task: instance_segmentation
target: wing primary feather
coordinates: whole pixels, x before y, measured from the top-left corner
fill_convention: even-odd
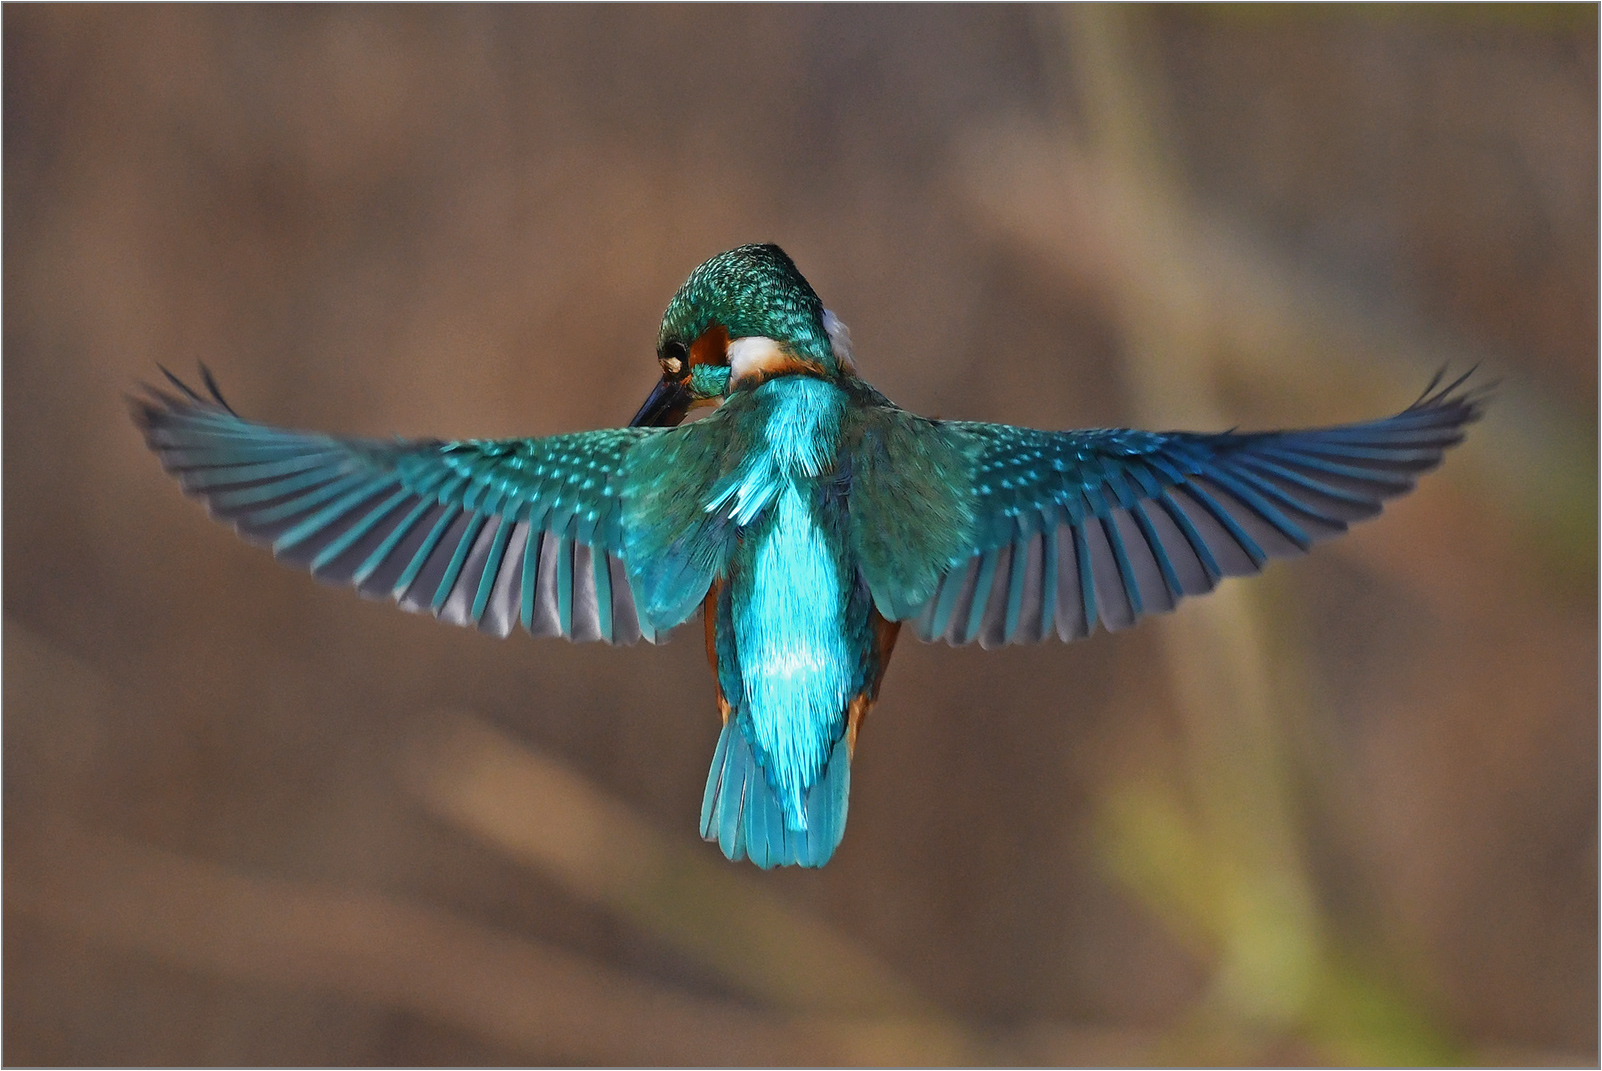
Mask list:
[[[539,556],[545,547],[545,533],[529,522],[529,539],[522,552],[522,627],[534,636],[540,636],[540,632],[533,631],[533,611],[540,587],[540,571],[543,566]]]
[[[501,516],[497,521],[494,537],[483,565],[477,590],[469,616],[475,627],[481,622],[502,567],[503,560],[514,525],[510,519]]]
[[[1015,550],[1019,536],[1015,535],[1015,541],[1004,544],[993,551],[996,561],[988,597],[985,601],[977,635],[982,648],[991,649],[1008,643],[1008,613],[1011,602],[1014,572],[1022,573],[1022,562],[1017,560]],[[1015,533],[1019,530],[1015,524]]]
[[[602,549],[592,548],[591,553],[596,609],[595,613],[599,637],[609,644],[614,642],[613,595],[611,588],[611,574],[608,555]]]
[[[1165,554],[1172,566],[1182,594],[1193,595],[1205,593],[1212,590],[1216,583],[1216,577],[1208,570],[1191,541],[1178,526],[1159,497],[1143,505],[1143,511],[1150,526],[1159,539]]]
[[[403,488],[395,492],[368,512],[365,516],[319,550],[309,563],[309,567],[315,575],[332,563],[370,532],[412,496],[411,492]]]
[[[1422,471],[1438,462],[1441,452],[1436,449],[1420,449],[1400,446],[1384,447],[1369,447],[1336,442],[1308,435],[1287,434],[1283,440],[1300,452],[1375,465],[1388,470],[1398,470],[1410,474]]]
[[[1414,485],[1411,478],[1375,469],[1344,464],[1304,453],[1301,449],[1279,446],[1266,446],[1256,449],[1259,456],[1275,459],[1329,476],[1339,477],[1382,488],[1377,493],[1378,497],[1391,497],[1404,492]]]
[[[1058,532],[1060,527],[1054,515],[1048,514],[1042,527],[1041,536],[1042,544],[1041,548],[1042,578],[1041,582],[1040,635],[1042,639],[1053,634],[1057,627],[1056,619],[1058,572]]]
[[[611,577],[610,587],[613,594],[613,643],[631,644],[645,636],[645,631],[639,621],[627,575],[626,566],[622,560],[612,555],[607,555],[607,564]]]
[[[930,622],[929,631],[931,638],[940,638],[945,636],[957,601],[963,587],[968,571],[976,567],[976,557],[949,567],[943,579],[933,617]]]
[[[1404,413],[1415,412],[1438,404],[1470,378],[1479,366],[1477,363],[1445,387],[1436,392],[1436,388],[1447,373],[1447,367],[1443,365],[1435,374],[1418,399]]]
[[[500,518],[467,511],[462,532],[448,564],[455,567],[455,575],[451,576],[451,567],[441,570],[436,589],[444,588],[444,598],[436,606],[431,599],[430,608],[437,619],[445,623],[461,626],[476,625],[477,621],[472,615],[473,606],[500,524]],[[468,548],[464,557],[462,550],[464,544]]]
[[[1267,554],[1230,514],[1201,484],[1198,479],[1194,479],[1180,490],[1212,519],[1248,560],[1247,566],[1239,571],[1248,573],[1260,571],[1267,560]]]
[[[1102,625],[1110,631],[1116,631],[1132,626],[1136,616],[1132,600],[1128,598],[1126,583],[1117,559],[1121,546],[1116,528],[1103,518],[1091,517],[1080,528],[1088,556],[1092,577],[1095,611]]]
[[[510,516],[502,516],[501,525],[509,534],[501,551],[499,568],[493,571],[486,569],[485,576],[494,575],[493,587],[476,623],[480,631],[502,638],[508,635],[518,620],[519,601],[524,553],[530,530],[526,523],[515,521]],[[500,539],[500,528],[495,538]]]
[[[1020,624],[1024,619],[1024,591],[1029,578],[1030,551],[1036,541],[1037,532],[1019,536],[1012,547],[1009,565],[1009,582],[1007,594],[1006,611],[1001,639],[1001,643],[1011,643],[1017,638]]]
[[[964,644],[971,642],[978,637],[994,579],[998,568],[998,550],[992,549],[981,555],[979,572],[976,579],[968,613],[961,632],[959,643]]]
[[[1024,538],[1021,550],[1015,545],[1013,567],[1014,588],[1020,592],[1017,617],[1007,642],[1036,643],[1042,639],[1042,617],[1044,560],[1045,533],[1037,529]]]
[[[177,474],[212,468],[227,470],[246,465],[293,459],[325,459],[346,457],[340,450],[324,449],[309,452],[304,441],[264,442],[242,439],[238,442],[218,442],[219,436],[209,431],[197,431],[191,434],[168,429],[151,435],[151,445],[158,453],[165,468]]]
[[[1319,512],[1334,519],[1349,521],[1370,517],[1379,511],[1376,498],[1362,496],[1348,490],[1334,486],[1255,454],[1243,454],[1236,463],[1263,476],[1287,483],[1298,489],[1333,501],[1336,506],[1326,506]],[[1339,513],[1332,513],[1331,509],[1341,509]]]
[[[198,394],[163,365],[157,363],[157,367],[169,382],[184,394],[190,400],[203,406],[207,404],[205,399]]]
[[[1074,549],[1082,607],[1082,618],[1086,638],[1093,633],[1097,619],[1097,590],[1093,570],[1093,564],[1084,528],[1092,519],[1087,516],[1084,523],[1072,526]]]
[[[343,458],[337,450],[299,452],[275,459],[218,464],[214,463],[187,469],[172,465],[166,466],[175,472],[185,490],[193,492],[241,488],[278,477],[289,476],[312,469],[322,468]]]
[[[1176,569],[1168,554],[1163,541],[1145,510],[1142,502],[1134,502],[1128,509],[1128,514],[1135,522],[1158,570],[1167,596],[1168,610],[1176,606],[1184,591]]]
[[[1173,608],[1169,589],[1144,531],[1131,513],[1138,503],[1131,503],[1130,508],[1118,508],[1103,523],[1104,528],[1110,529],[1118,538],[1123,554],[1123,565],[1127,566],[1126,586],[1131,594],[1130,607],[1135,619],[1150,613],[1169,611]]]
[[[560,539],[557,550],[556,565],[555,591],[560,635],[572,636],[572,617],[573,601],[572,592],[573,570],[573,540],[565,536]]]
[[[1058,590],[1056,596],[1056,626],[1058,635],[1065,640],[1088,637],[1095,628],[1094,587],[1090,574],[1090,560],[1080,524],[1069,524],[1058,530]]]
[[[453,506],[447,505],[421,544],[396,581],[393,589],[394,597],[399,601],[405,597],[448,528],[461,512]]]
[[[380,566],[413,529],[417,522],[431,509],[438,508],[438,504],[421,498],[414,507],[389,533],[385,538],[354,571],[352,578],[357,587],[363,587],[369,578]]]
[[[1295,494],[1282,481],[1263,475],[1250,466],[1236,462],[1230,466],[1230,476],[1279,508],[1289,521],[1293,515],[1302,519],[1295,522],[1310,543],[1345,531],[1348,527],[1338,508],[1332,515],[1320,497],[1304,491]]]
[[[983,567],[983,554],[971,556],[969,564],[962,574],[962,583],[953,608],[951,619],[943,637],[947,643],[955,645],[966,642],[963,637],[970,610],[973,603],[979,577]]]
[[[201,363],[199,368],[203,383],[216,403],[233,416],[238,416],[231,405],[225,400],[210,370],[205,364]]]
[[[276,538],[272,545],[273,552],[277,555],[305,541],[374,496],[395,484],[398,480],[392,473],[372,479],[306,518]]]
[[[541,542],[538,584],[536,599],[535,618],[537,631],[532,634],[543,636],[557,636],[564,635],[558,610],[558,588],[557,577],[562,538],[548,530],[542,535]]]
[[[1412,427],[1396,424],[1397,418],[1379,423],[1321,429],[1315,434],[1325,441],[1375,447],[1405,444],[1412,447],[1426,446],[1444,449],[1456,444],[1463,438],[1461,426],[1454,422],[1446,423],[1431,422]]]
[[[1058,526],[1056,540],[1057,544],[1056,567],[1058,586],[1054,595],[1056,630],[1058,636],[1066,641],[1088,636],[1093,619],[1085,618],[1076,533],[1077,526],[1067,524]]]
[[[1117,518],[1122,509],[1113,511],[1101,519],[1101,526],[1112,551],[1119,581],[1130,611],[1131,625],[1143,612],[1143,603],[1138,574],[1132,560]]]
[[[230,517],[240,532],[248,537],[261,542],[272,542],[297,523],[297,518],[325,503],[360,487],[374,476],[371,472],[361,472],[342,477],[266,508]]]
[[[436,614],[443,607],[481,530],[488,518],[482,513],[463,511],[466,518],[463,530],[443,571],[430,601],[430,607]]]
[[[599,620],[599,599],[596,587],[596,572],[593,561],[593,551],[590,545],[575,540],[572,552],[572,609],[571,628],[568,635],[575,642],[600,639]]]
[[[213,511],[225,516],[241,511],[245,507],[264,506],[248,514],[256,523],[266,524],[296,512],[303,492],[313,493],[333,481],[352,479],[352,475],[330,465],[320,465],[312,469],[241,489],[220,491],[207,496]],[[296,496],[276,507],[265,507],[265,503]],[[357,479],[370,477],[370,473],[354,474]],[[287,505],[291,507],[289,514],[279,512]]]
[[[1200,563],[1208,581],[1205,590],[1211,590],[1224,574],[1209,545],[1202,537],[1187,513],[1166,489],[1155,499],[1183,536]]]
[[[926,642],[933,642],[939,638],[933,631],[933,622],[937,612],[940,589],[943,585],[944,577],[937,584],[936,591],[924,603],[913,620],[912,627],[919,638]]]
[[[1255,490],[1244,481],[1220,466],[1216,466],[1206,476],[1207,480],[1223,488],[1259,517],[1266,521],[1285,539],[1290,541],[1296,549],[1305,552],[1311,548],[1312,539],[1301,527],[1292,521],[1273,503]]]

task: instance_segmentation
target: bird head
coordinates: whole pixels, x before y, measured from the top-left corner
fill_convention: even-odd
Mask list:
[[[636,426],[676,426],[694,406],[716,404],[737,391],[753,389],[774,376],[799,374],[828,378],[854,373],[846,328],[827,311],[789,257],[776,244],[747,245],[715,256],[695,269],[668,304],[659,333],[657,355],[663,376],[631,423]]]

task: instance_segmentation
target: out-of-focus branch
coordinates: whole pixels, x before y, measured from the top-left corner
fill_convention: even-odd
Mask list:
[[[4,885],[7,917],[42,923],[180,968],[240,980],[332,992],[397,1008],[464,1030],[531,1057],[608,1065],[925,1065],[980,1062],[1115,1065],[1149,1064],[1152,1039],[1120,1031],[1040,1024],[996,1037],[985,1048],[953,1049],[946,1024],[909,1017],[861,1015],[793,1016],[765,1014],[724,1002],[698,999],[625,975],[517,935],[465,922],[444,912],[371,893],[248,876],[132,841],[60,822],[12,833]]]
[[[623,804],[562,765],[465,716],[449,716],[428,727],[411,753],[406,778],[429,808],[515,858],[553,876],[582,897],[614,909],[672,943],[755,996],[791,1011],[929,1015],[932,1010],[911,986],[853,942],[773,896],[743,869],[725,865],[720,856],[690,850],[667,839]]]
[[[517,936],[469,924],[441,912],[367,893],[250,877],[129,841],[58,825],[27,834],[25,846],[10,845],[5,885],[6,910],[172,964],[227,977],[331,990],[401,1008],[467,1029],[516,1051],[600,1064],[816,1063],[851,1059],[855,1052],[846,1039],[667,991]]]
[[[1116,788],[1102,814],[1101,847],[1109,866],[1212,961],[1212,984],[1195,1020],[1193,1043],[1218,1046],[1220,1059],[1247,1059],[1277,1038],[1300,1037],[1322,1044],[1325,1059],[1432,1058],[1446,1051],[1397,1004],[1399,1029],[1337,1020],[1356,1003],[1334,950],[1302,854],[1295,774],[1287,755],[1284,729],[1307,721],[1303,690],[1286,687],[1269,665],[1269,590],[1261,580],[1254,586],[1229,584],[1159,626],[1172,688],[1186,733],[1184,790],[1178,793],[1157,779]],[[1124,333],[1123,370],[1137,417],[1146,422],[1226,427],[1221,396],[1229,372],[1249,371],[1252,381],[1291,391],[1319,378],[1305,374],[1307,364],[1327,354],[1337,315],[1286,284],[1263,259],[1193,208],[1167,150],[1160,72],[1143,52],[1137,12],[1089,3],[1044,16],[1048,36],[1065,45],[1084,136],[1008,134],[1012,153],[987,155],[969,171],[973,201],[1011,236],[1045,254],[1105,299]],[[1274,653],[1293,666],[1304,660],[1281,639]]]

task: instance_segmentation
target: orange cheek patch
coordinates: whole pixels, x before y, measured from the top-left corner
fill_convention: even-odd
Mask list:
[[[721,366],[727,363],[727,355],[729,336],[726,328],[722,324],[713,323],[690,346],[690,365],[708,365]]]

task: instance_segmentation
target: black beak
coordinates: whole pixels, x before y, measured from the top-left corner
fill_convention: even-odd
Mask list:
[[[630,423],[630,426],[674,427],[682,421],[690,409],[692,400],[688,387],[688,377],[682,380],[663,379],[659,381]]]

